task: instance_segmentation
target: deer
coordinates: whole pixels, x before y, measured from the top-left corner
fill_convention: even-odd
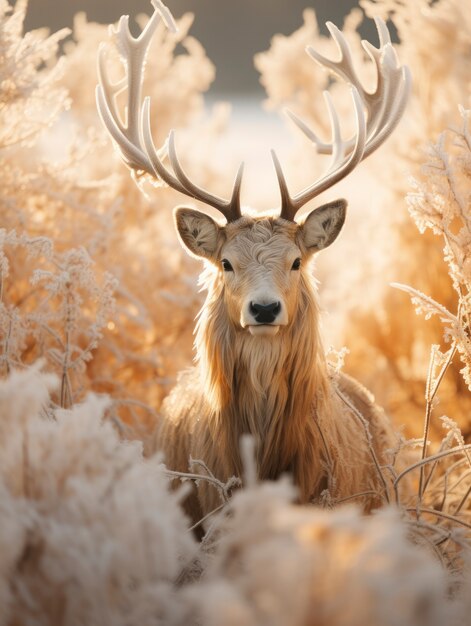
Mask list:
[[[243,164],[239,167],[229,199],[218,197],[192,181],[178,159],[173,129],[162,148],[156,149],[152,135],[149,97],[142,100],[143,74],[148,46],[160,21],[172,32],[177,29],[170,11],[158,0],[151,0],[155,11],[137,39],[130,34],[127,15],[122,17],[114,31],[125,68],[125,77],[114,84],[107,78],[106,43],[101,45],[98,56],[97,108],[102,121],[126,166],[135,174],[144,174],[216,210],[222,221],[190,206],[176,207],[173,217],[179,241],[188,254],[204,263],[201,283],[208,292],[195,326],[195,365],[183,371],[161,407],[161,418],[152,437],[151,451],[163,451],[168,469],[187,473],[190,459],[202,459],[207,469],[222,482],[244,474],[239,441],[243,435],[251,435],[255,443],[255,459],[259,480],[274,480],[289,473],[297,489],[299,503],[318,502],[327,495],[334,503],[358,497],[367,512],[389,499],[390,487],[384,467],[394,440],[391,424],[370,393],[359,382],[345,374],[332,374],[321,339],[317,290],[311,267],[312,258],[335,241],[346,219],[347,200],[339,199],[316,207],[300,218],[300,208],[340,181],[383,144],[397,126],[406,106],[412,80],[407,66],[400,65],[384,21],[375,18],[380,47],[363,40],[362,44],[376,70],[376,88],[368,92],[356,74],[350,47],[341,31],[331,23],[326,24],[339,50],[339,60],[330,60],[309,47],[306,52],[321,66],[349,85],[355,120],[355,133],[348,140],[342,137],[339,118],[328,92],[324,95],[332,129],[331,142],[322,141],[303,120],[290,111],[289,116],[320,153],[332,156],[327,172],[303,190],[292,196],[276,152],[271,152],[280,190],[281,207],[263,215],[241,207],[240,198]],[[187,498],[187,511],[197,521],[220,506],[219,494],[203,479]],[[118,112],[117,95],[128,92],[125,119]]]

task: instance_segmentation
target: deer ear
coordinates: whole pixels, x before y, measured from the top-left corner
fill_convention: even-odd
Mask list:
[[[212,258],[216,251],[221,237],[222,229],[211,217],[206,214],[194,209],[180,207],[174,210],[175,225],[181,242],[183,246],[191,256],[199,258]]]
[[[327,247],[336,239],[344,223],[346,214],[347,202],[343,199],[339,199],[315,209],[309,214],[304,222],[300,227],[300,233],[303,243],[310,251],[314,252]]]

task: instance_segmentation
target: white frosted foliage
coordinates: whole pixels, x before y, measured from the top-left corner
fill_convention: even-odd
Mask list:
[[[53,382],[50,376],[39,373],[37,369],[15,374],[0,384],[0,490],[2,494],[0,509],[0,545],[2,549],[0,593],[5,599],[1,606],[8,606],[8,596],[20,623],[51,624],[129,624],[151,619],[159,613],[167,620],[174,580],[193,555],[195,544],[178,504],[179,494],[170,492],[159,458],[144,461],[140,442],[121,442],[112,425],[102,417],[108,401],[95,395],[70,410],[61,410],[45,415],[48,399],[47,388]]]

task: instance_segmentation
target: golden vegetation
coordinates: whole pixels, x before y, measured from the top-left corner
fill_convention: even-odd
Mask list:
[[[363,0],[360,5],[368,17],[379,16],[392,21],[397,30],[399,41],[396,47],[401,60],[409,65],[413,78],[413,92],[404,120],[382,151],[365,163],[363,177],[378,182],[381,192],[371,203],[372,207],[356,225],[350,236],[369,248],[368,254],[360,254],[354,247],[356,272],[352,282],[341,277],[336,285],[337,300],[329,298],[329,308],[341,308],[344,321],[342,337],[335,336],[339,345],[347,345],[351,353],[345,364],[347,371],[363,381],[393,416],[397,425],[407,423],[409,435],[416,433],[416,425],[423,413],[423,396],[430,345],[441,341],[441,323],[437,318],[425,323],[416,316],[406,296],[388,286],[393,281],[411,285],[435,299],[451,310],[456,310],[458,299],[443,259],[443,242],[429,232],[421,235],[408,214],[406,196],[411,187],[410,176],[419,176],[429,142],[433,144],[447,127],[461,125],[458,106],[470,106],[469,51],[471,43],[469,26],[470,16],[461,3],[451,0],[432,3],[425,0],[407,3],[396,0]],[[329,75],[314,66],[303,50],[309,44],[332,55],[330,39],[320,35],[313,11],[305,11],[305,25],[290,37],[275,36],[269,51],[258,56],[256,62],[269,97],[268,105],[278,107],[288,105],[303,118],[322,128],[322,120],[326,119],[319,93],[329,85]],[[453,364],[441,388],[441,410],[453,414],[465,430],[469,430],[469,395],[459,372],[460,366]],[[362,59],[357,30],[363,19],[361,11],[357,8],[346,18],[343,30]],[[294,176],[301,176],[306,167],[319,167],[318,157],[299,147]],[[354,212],[370,201],[370,197],[360,194],[351,205],[350,220],[355,220]],[[341,258],[332,271],[326,268],[324,282],[328,283],[346,260]],[[341,104],[340,84],[330,88]],[[365,54],[363,64],[358,69],[366,74],[369,65]],[[342,193],[350,194],[348,183]]]
[[[471,136],[469,122],[471,15],[458,0],[403,2],[399,0],[362,0],[365,14],[389,17],[398,29],[400,58],[409,64],[416,82],[407,118],[390,141],[366,167],[383,189],[375,221],[363,224],[371,244],[383,253],[381,287],[364,297],[365,279],[373,271],[357,249],[358,276],[336,294],[344,320],[337,341],[351,349],[346,368],[364,381],[413,439],[399,441],[395,454],[410,455],[407,468],[381,467],[392,481],[391,506],[367,519],[351,508],[328,509],[335,503],[325,492],[324,508],[292,506],[293,490],[284,482],[257,484],[249,442],[243,443],[244,487],[229,499],[235,480],[225,485],[207,471],[204,479],[220,493],[222,513],[207,519],[204,543],[196,546],[178,504],[179,496],[168,491],[167,472],[158,459],[144,460],[140,443],[121,440],[141,437],[155,422],[162,399],[172,387],[177,372],[191,362],[193,320],[201,302],[194,285],[198,268],[176,245],[170,209],[179,202],[178,194],[164,187],[156,189],[144,178],[135,183],[114,155],[99,126],[93,98],[96,49],[107,30],[78,15],[72,36],[59,59],[59,44],[69,33],[22,32],[26,3],[0,0],[0,366],[3,379],[0,386],[0,624],[292,624],[459,625],[469,616],[471,451],[469,447],[471,350],[469,338]],[[152,96],[162,140],[169,127],[181,127],[182,150],[194,164],[196,178],[217,193],[226,188],[232,171],[211,160],[212,146],[225,126],[219,116],[204,117],[202,95],[214,72],[200,45],[188,35],[192,17],[183,17],[177,38],[160,31],[148,61],[146,91]],[[305,26],[289,38],[280,37],[256,60],[273,106],[289,103],[302,116],[322,126],[318,95],[330,78],[305,66],[303,50],[307,42],[328,55],[330,44],[319,35],[313,12],[305,13]],[[354,46],[362,13],[357,8],[346,21],[346,30]],[[306,152],[296,164],[300,179],[316,160]],[[416,315],[404,288],[430,322]]]

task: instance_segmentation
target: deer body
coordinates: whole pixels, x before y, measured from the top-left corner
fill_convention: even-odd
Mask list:
[[[273,480],[285,472],[291,473],[299,489],[299,498],[303,503],[319,497],[325,488],[335,500],[362,494],[366,510],[386,495],[387,485],[380,466],[391,443],[389,425],[367,392],[357,382],[345,376],[334,377],[329,373],[319,334],[318,308],[310,264],[312,256],[335,241],[345,219],[346,201],[338,200],[314,209],[302,220],[296,219],[302,206],[343,178],[385,141],[399,122],[406,104],[410,86],[409,69],[399,65],[385,23],[376,19],[380,48],[361,42],[377,71],[376,90],[367,92],[357,76],[347,41],[333,24],[327,25],[339,49],[339,60],[333,61],[308,48],[311,57],[334,75],[350,84],[356,127],[355,134],[347,140],[342,139],[339,120],[328,94],[324,94],[332,126],[332,143],[324,143],[294,113],[289,116],[322,154],[331,154],[331,163],[326,173],[297,195],[290,195],[279,160],[272,154],[280,189],[281,209],[270,216],[251,216],[242,214],[240,202],[242,166],[237,174],[229,201],[212,194],[191,181],[178,159],[173,131],[160,151],[155,148],[151,131],[149,99],[141,103],[142,74],[151,37],[161,20],[171,32],[176,28],[170,13],[160,0],[152,0],[155,11],[137,40],[129,31],[127,17],[122,17],[114,34],[127,71],[125,77],[114,84],[107,78],[105,46],[99,49],[97,104],[102,121],[115,142],[126,165],[140,175],[145,173],[182,193],[215,208],[227,221],[222,225],[205,213],[189,208],[178,208],[175,213],[176,228],[181,242],[189,254],[205,261],[203,282],[208,294],[197,325],[196,338],[197,365],[181,375],[178,384],[163,405],[162,422],[153,441],[153,449],[163,449],[169,469],[187,472],[190,457],[202,460],[219,480],[242,475],[239,438],[249,432],[255,439],[259,478]],[[193,493],[189,510],[196,520],[220,504],[217,492],[200,480],[197,499]],[[126,116],[119,116],[117,97],[127,89]]]
[[[242,273],[245,262],[251,277],[258,268],[259,277],[266,289],[274,279],[295,274],[295,284],[281,286],[278,297],[289,313],[289,321],[274,335],[253,335],[241,326],[239,316],[230,312],[237,304],[234,298],[222,267],[209,263],[203,278],[208,294],[198,322],[196,336],[197,366],[182,373],[176,386],[164,403],[162,423],[156,434],[154,449],[163,449],[168,467],[181,471],[188,471],[189,458],[202,459],[215,476],[224,481],[243,474],[239,449],[240,436],[249,433],[255,438],[258,470],[260,479],[275,479],[284,473],[290,473],[299,489],[300,501],[307,502],[318,498],[323,490],[328,488],[332,497],[340,498],[369,490],[378,494],[365,501],[367,507],[377,500],[381,489],[368,445],[364,426],[336,395],[335,384],[348,396],[369,422],[373,443],[379,458],[391,442],[387,421],[363,388],[345,376],[334,382],[329,375],[319,333],[318,308],[314,283],[308,261],[296,271],[291,270],[292,258],[286,268],[287,249],[307,257],[310,253],[295,226],[281,218],[244,218],[227,227],[219,255],[237,252],[239,264],[233,273]],[[219,496],[213,487],[202,482],[199,488],[199,502],[194,497],[190,504],[190,511],[195,520],[219,505]],[[262,295],[256,282],[248,280],[246,285],[237,289]],[[187,231],[182,237],[195,253],[193,235]]]

